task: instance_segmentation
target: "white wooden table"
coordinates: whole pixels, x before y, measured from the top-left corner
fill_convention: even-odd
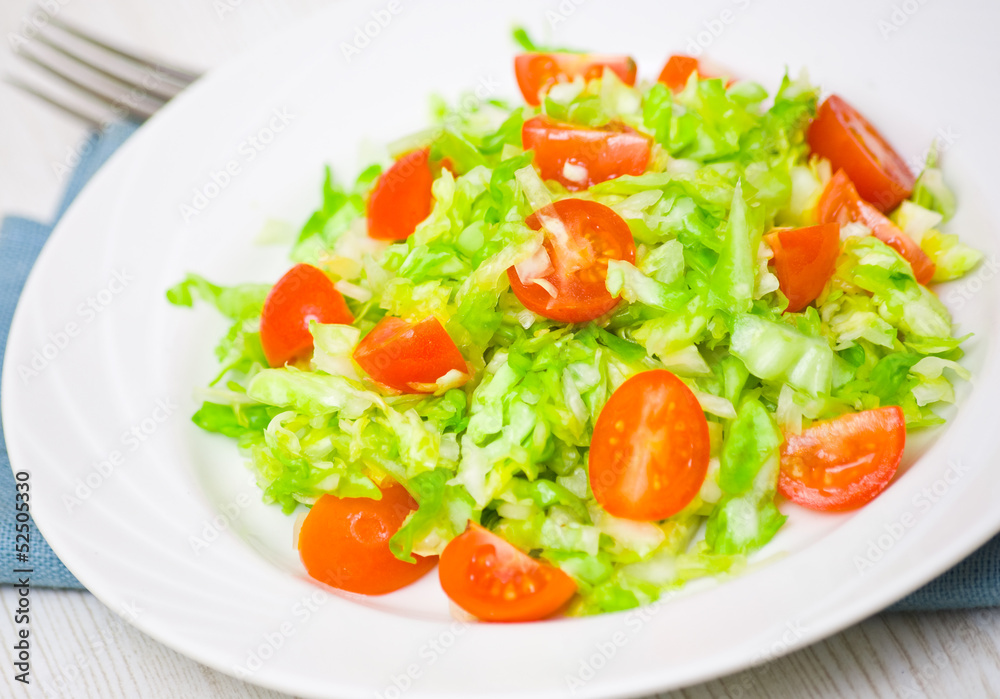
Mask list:
[[[966,612],[880,615],[825,641],[755,669],[669,695],[689,698],[794,697],[1000,697],[1000,609]],[[204,667],[163,646],[128,625],[86,591],[33,590],[33,684],[27,689],[13,680],[12,662],[14,590],[0,587],[0,695],[84,698],[249,697],[276,698],[284,695],[251,686]],[[62,15],[111,38],[196,67],[210,67],[326,4],[324,0],[105,0],[98,3],[76,0],[48,0],[42,5],[60,6]],[[0,84],[0,216],[15,213],[48,219],[62,190],[55,170],[85,134],[79,124]],[[22,30],[33,9],[31,0],[4,0],[0,5],[0,39]],[[0,73],[24,74],[29,71],[3,47],[0,51]]]

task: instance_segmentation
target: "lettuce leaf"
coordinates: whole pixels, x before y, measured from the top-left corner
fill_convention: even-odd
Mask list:
[[[725,494],[708,519],[705,540],[711,552],[719,554],[747,553],[764,545],[771,539],[786,519],[778,510],[774,502],[780,465],[780,448],[783,438],[772,415],[758,400],[748,399],[740,407],[737,417],[729,427],[722,451],[719,484]]]
[[[745,313],[737,315],[733,320],[729,352],[743,361],[750,373],[761,379],[788,384],[813,395],[825,394],[831,391],[833,380],[834,353],[825,339],[808,336],[788,324]]]

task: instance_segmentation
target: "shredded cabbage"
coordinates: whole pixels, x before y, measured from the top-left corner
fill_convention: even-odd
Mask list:
[[[954,400],[953,377],[968,378],[948,311],[894,250],[862,230],[845,229],[836,272],[814,307],[788,314],[761,235],[776,225],[810,225],[830,164],[810,158],[804,132],[815,113],[818,91],[806,78],[784,77],[771,103],[760,84],[693,77],[676,95],[662,84],[627,86],[610,70],[600,80],[565,82],[548,91],[537,109],[467,98],[456,110],[437,103],[439,127],[403,140],[410,147],[430,145],[432,159],[450,161],[433,182],[434,208],[409,239],[386,246],[366,235],[365,198],[382,169],[372,165],[349,187],[340,187],[327,169],[320,206],[304,224],[290,258],[320,266],[333,277],[356,319],[352,326],[310,323],[315,349],[310,361],[269,369],[260,346],[259,319],[268,285],[217,286],[193,274],[168,292],[170,302],[189,307],[197,297],[214,305],[233,323],[216,350],[222,366],[193,420],[200,428],[237,439],[267,500],[290,512],[324,495],[379,498],[378,485],[389,478],[403,484],[420,505],[390,542],[398,558],[436,554],[472,520],[571,574],[580,588],[571,612],[585,614],[635,607],[699,577],[735,572],[772,538],[785,519],[774,502],[783,434],[848,411],[899,404],[910,429],[940,423],[934,405]],[[507,270],[514,266],[523,280],[541,280],[552,266],[539,233],[523,223],[534,210],[570,195],[559,184],[541,181],[519,139],[522,122],[540,113],[593,128],[616,120],[649,135],[655,144],[651,166],[644,175],[615,178],[575,195],[608,204],[628,223],[637,246],[636,262],[609,261],[605,287],[623,302],[598,322],[567,326],[526,310],[510,291]],[[628,376],[654,367],[674,370],[698,397],[709,421],[712,466],[697,498],[679,514],[660,522],[634,522],[613,517],[601,509],[588,486],[588,452],[596,418],[611,394]],[[473,376],[443,376],[428,395],[385,395],[350,359],[359,340],[387,313],[413,322],[435,315],[461,350]],[[972,269],[983,256],[937,228],[955,209],[933,154],[910,200],[893,217],[938,265],[935,281],[957,278]],[[558,220],[542,222],[572,263],[574,255]]]

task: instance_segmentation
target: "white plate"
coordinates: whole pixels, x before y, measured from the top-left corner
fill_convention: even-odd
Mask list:
[[[948,428],[910,445],[906,470],[880,499],[856,514],[820,517],[789,507],[791,519],[765,553],[776,560],[736,579],[639,612],[522,626],[454,624],[433,575],[401,593],[365,601],[326,593],[305,579],[291,547],[291,519],[262,505],[231,443],[198,432],[187,418],[197,406],[190,393],[215,371],[210,349],[224,326],[213,312],[168,308],[163,291],[191,269],[223,282],[274,280],[287,265],[283,248],[261,248],[252,242],[267,218],[301,222],[318,200],[322,164],[329,161],[345,176],[356,170],[360,142],[385,142],[424,124],[427,94],[478,86],[514,97],[509,29],[518,20],[549,33],[554,42],[636,54],[643,78],[653,79],[667,54],[700,40],[717,61],[774,88],[786,63],[795,70],[806,65],[823,85],[841,92],[884,129],[907,158],[917,157],[937,131],[947,135],[946,171],[961,196],[961,213],[951,226],[995,260],[997,219],[989,198],[998,190],[995,92],[967,65],[968,47],[976,46],[985,66],[997,64],[997,9],[965,3],[910,5],[909,16],[860,1],[818,7],[795,2],[699,4],[697,8],[568,0],[542,8],[527,0],[486,5],[453,1],[415,6],[401,0],[383,5],[341,4],[206,78],[141,130],[103,169],[64,218],[33,272],[15,318],[3,379],[3,415],[13,468],[31,470],[34,517],[57,553],[89,589],[151,636],[208,665],[270,687],[307,696],[368,697],[514,696],[525,697],[639,695],[704,680],[813,642],[884,607],[952,565],[999,529],[996,410],[999,291],[990,266],[943,290],[962,332],[975,330],[966,363],[975,373],[974,387],[962,386],[958,414]],[[347,62],[343,46],[370,43]],[[208,205],[185,222],[181,206]]]

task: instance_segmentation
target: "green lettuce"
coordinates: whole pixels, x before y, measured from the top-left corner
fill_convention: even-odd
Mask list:
[[[719,484],[725,494],[708,519],[705,540],[710,550],[720,554],[746,553],[758,549],[771,539],[786,519],[778,510],[774,502],[780,465],[780,448],[783,438],[772,415],[758,400],[747,399],[740,408],[737,417],[730,425],[722,451]]]
[[[259,336],[259,319],[270,287],[262,284],[243,284],[226,287],[214,284],[198,275],[189,274],[186,278],[166,292],[167,300],[176,306],[192,307],[197,300],[209,303],[233,323],[216,346],[216,356],[221,366],[220,372],[211,383],[216,385],[229,371],[250,375],[259,367],[267,366]]]
[[[938,165],[938,150],[936,145],[929,150],[925,167],[916,181],[911,198],[912,202],[927,209],[940,213],[945,221],[951,219],[957,209],[956,197],[945,182],[943,174]]]
[[[831,392],[833,380],[834,354],[826,339],[810,336],[786,323],[744,313],[733,318],[730,352],[744,362],[749,372],[760,379],[785,383],[814,395]]]
[[[983,258],[983,253],[961,242],[957,235],[944,233],[932,228],[926,231],[923,235],[920,242],[921,247],[935,265],[935,272],[932,281],[937,282],[949,281],[960,278],[976,267]]]
[[[741,188],[738,184],[734,193],[730,215],[723,236],[723,246],[709,280],[709,298],[711,306],[730,313],[745,313],[750,310],[754,295],[757,251],[763,231],[763,222],[759,207],[751,207],[745,199]]]

